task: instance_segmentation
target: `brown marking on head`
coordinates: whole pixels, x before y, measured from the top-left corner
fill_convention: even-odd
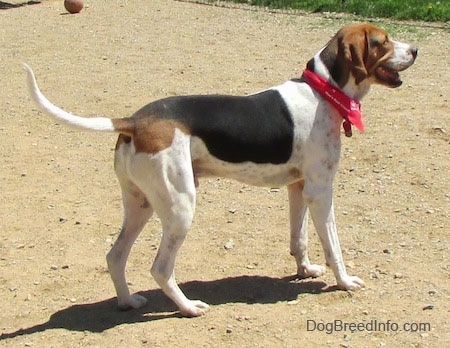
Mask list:
[[[351,73],[355,79],[355,83],[358,84],[373,74],[374,70],[384,61],[392,55],[394,47],[393,43],[389,39],[387,33],[383,30],[371,24],[358,24],[344,27],[332,38],[328,44],[320,54],[321,59],[327,67],[331,75],[341,88],[347,83]]]

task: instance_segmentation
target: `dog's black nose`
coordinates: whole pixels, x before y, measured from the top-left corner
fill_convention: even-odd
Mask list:
[[[418,48],[416,46],[412,46],[410,50],[412,55],[413,55],[414,59],[417,57],[418,52]]]

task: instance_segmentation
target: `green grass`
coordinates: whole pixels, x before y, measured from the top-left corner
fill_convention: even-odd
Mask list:
[[[273,8],[284,9],[299,9],[314,12],[343,12],[371,18],[387,18],[399,20],[417,20],[433,22],[434,21],[439,21],[443,22],[450,21],[450,1],[446,0],[349,0],[229,0],[229,1]]]

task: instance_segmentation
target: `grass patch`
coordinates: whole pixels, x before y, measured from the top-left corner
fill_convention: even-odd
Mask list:
[[[227,0],[237,3],[243,3],[260,6],[265,6],[270,8],[287,9],[295,9],[304,10],[312,12],[342,12],[372,18],[387,18],[399,20],[416,20],[432,22],[437,21],[443,22],[450,21],[450,1],[446,0],[376,0],[369,1],[367,0]]]

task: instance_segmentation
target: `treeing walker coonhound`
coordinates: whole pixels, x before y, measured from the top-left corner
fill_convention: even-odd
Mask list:
[[[209,176],[227,177],[251,185],[274,187],[287,185],[290,209],[290,251],[296,260],[298,277],[319,277],[326,271],[323,266],[311,264],[308,257],[307,210],[309,209],[324,251],[327,265],[333,270],[339,289],[354,290],[364,287],[364,282],[358,277],[347,274],[341,251],[335,222],[332,193],[332,183],[339,163],[341,143],[341,123],[345,125],[346,134],[350,135],[352,124],[362,129],[358,104],[373,83],[396,88],[402,84],[398,73],[412,65],[417,55],[416,47],[389,39],[386,32],[370,24],[344,26],[309,62],[302,77],[248,96],[207,95],[203,96],[176,96],[155,101],[143,107],[128,118],[112,119],[104,117],[85,118],[65,112],[47,100],[40,91],[31,68],[25,64],[31,97],[41,109],[61,123],[81,129],[119,133],[115,154],[115,170],[121,186],[124,206],[124,222],[119,236],[107,256],[107,263],[117,294],[119,307],[123,309],[143,307],[148,300],[138,294],[130,294],[125,275],[126,262],[133,243],[155,210],[161,221],[163,230],[162,239],[151,272],[165,294],[175,302],[183,316],[200,316],[210,307],[202,301],[188,299],[177,284],[174,274],[175,258],[191,225],[194,215],[198,178]]]

